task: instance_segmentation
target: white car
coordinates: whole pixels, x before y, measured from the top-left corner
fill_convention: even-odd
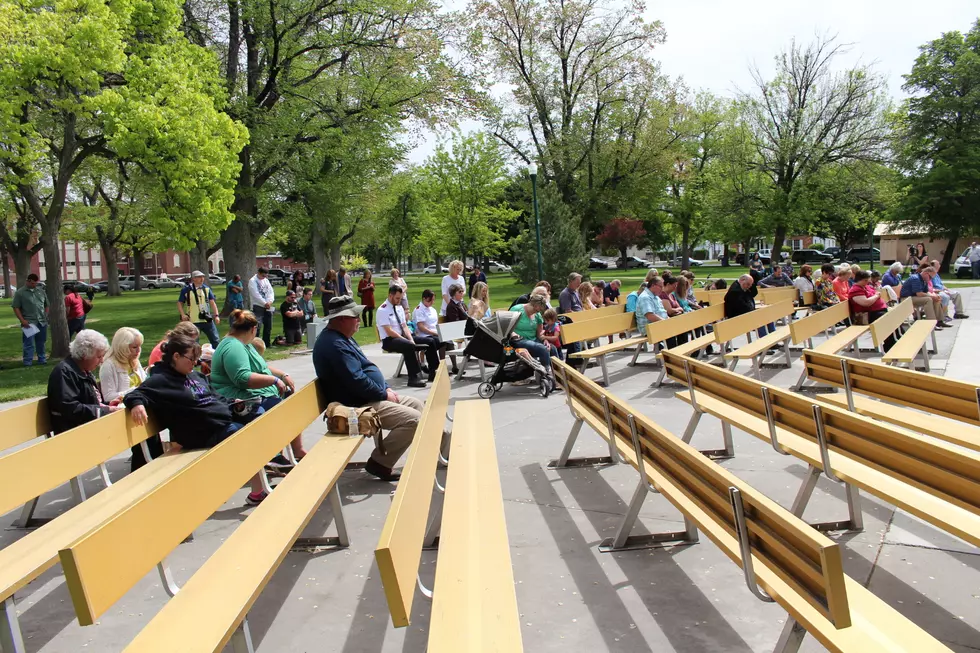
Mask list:
[[[963,254],[956,259],[952,266],[955,277],[959,278],[972,277],[972,265],[968,257],[969,252],[969,248],[963,252]]]
[[[490,260],[488,267],[490,272],[510,272],[512,271],[511,267],[505,264]]]
[[[427,266],[423,269],[423,273],[428,274],[436,274],[437,267],[435,264]],[[447,267],[441,265],[440,269],[442,274],[448,274],[449,271]]]

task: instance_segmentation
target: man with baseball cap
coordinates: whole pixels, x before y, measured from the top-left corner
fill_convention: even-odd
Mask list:
[[[196,270],[191,273],[191,282],[181,289],[177,305],[181,321],[191,321],[207,338],[212,347],[216,348],[220,340],[217,327],[220,321],[214,294],[205,283],[205,276],[203,272]]]
[[[347,295],[329,300],[325,318],[328,327],[318,336],[313,349],[313,361],[319,385],[327,402],[338,402],[349,407],[372,407],[377,411],[383,428],[390,431],[383,441],[383,450],[375,449],[365,467],[366,472],[386,481],[395,481],[401,474],[392,470],[394,465],[410,446],[423,408],[423,403],[415,398],[396,394],[389,386],[379,368],[365,356],[353,337],[358,330],[364,306],[358,305]]]

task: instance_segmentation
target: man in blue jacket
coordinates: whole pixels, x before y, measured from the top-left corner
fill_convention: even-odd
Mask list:
[[[396,481],[401,475],[393,470],[394,465],[411,445],[424,403],[413,397],[399,396],[387,384],[384,376],[376,365],[368,359],[353,338],[360,325],[360,316],[365,307],[357,304],[348,295],[330,299],[326,313],[327,328],[318,337],[313,349],[313,361],[320,388],[328,402],[338,402],[349,407],[373,407],[377,412],[383,428],[390,431],[383,441],[383,451],[376,447],[365,467],[366,472],[386,481]]]

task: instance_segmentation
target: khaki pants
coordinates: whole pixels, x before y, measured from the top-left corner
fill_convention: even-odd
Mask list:
[[[944,317],[944,312],[939,301],[934,301],[932,297],[911,297],[914,309],[922,309],[927,319],[934,320],[942,320]]]
[[[382,428],[389,431],[388,435],[383,439],[385,454],[376,449],[372,452],[371,457],[375,462],[389,469],[393,468],[400,458],[411,445],[423,408],[423,402],[413,397],[405,396],[399,396],[399,402],[382,401],[365,404],[377,410],[381,423]],[[448,445],[448,438],[444,430],[443,443],[444,454]]]
[[[954,290],[947,289],[940,293],[948,296],[955,309],[954,315],[964,315],[965,313],[963,306],[963,301],[959,292]]]

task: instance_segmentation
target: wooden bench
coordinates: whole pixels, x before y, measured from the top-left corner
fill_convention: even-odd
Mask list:
[[[821,473],[845,486],[850,519],[813,525],[820,530],[863,529],[859,489],[866,491],[974,545],[980,545],[980,455],[916,433],[885,424],[809,398],[682,357],[671,357],[668,361],[669,373],[689,384],[677,397],[693,406],[695,411],[682,438],[689,443],[703,414],[709,414],[771,444],[777,452],[804,460],[810,467],[790,510],[802,517]]]
[[[813,337],[820,333],[828,334],[839,324],[848,319],[850,315],[848,303],[839,303],[832,307],[817,311],[806,317],[795,321],[790,324],[791,339],[793,344],[805,344],[808,349],[814,349]],[[826,338],[816,349],[820,351],[827,351],[831,353],[836,353],[848,347],[856,349],[858,339],[868,331],[869,327],[865,325],[852,325],[843,329],[839,332]],[[805,366],[801,376],[792,389],[798,391],[803,387],[807,378]]]
[[[882,356],[882,361],[889,363],[905,362],[910,369],[914,369],[914,360],[921,356],[926,373],[930,370],[929,359],[930,350],[925,342],[931,338],[931,354],[938,350],[934,331],[935,323],[928,320],[918,320],[899,338],[898,330],[913,313],[912,299],[906,299],[892,308],[884,315],[870,325],[870,330],[875,347],[883,350],[885,340],[890,336],[895,336],[897,340],[894,346]]]
[[[715,290],[707,288],[695,288],[695,297],[699,302],[706,303],[712,306],[719,304],[723,304],[725,294],[727,293],[727,289]]]
[[[799,290],[792,286],[784,287],[760,287],[758,289],[758,296],[760,301],[766,305],[773,305],[788,301],[796,303],[799,299]]]
[[[715,327],[716,340],[720,342],[729,342],[739,335],[746,334],[748,343],[724,355],[724,359],[731,360],[729,369],[734,370],[740,360],[751,360],[753,372],[757,378],[761,378],[761,367],[769,350],[778,347],[782,347],[786,368],[791,366],[789,344],[791,333],[788,327],[780,327],[768,334],[753,341],[750,335],[759,328],[792,315],[795,310],[792,300],[784,300],[777,304],[767,305],[745,314],[719,322]]]
[[[455,380],[462,380],[466,368],[470,360],[470,356],[465,354],[465,344],[471,336],[467,336],[465,332],[467,321],[462,320],[446,323],[440,323],[437,327],[438,334],[441,342],[447,343],[451,344],[452,349],[446,351],[446,357],[462,356],[462,363],[458,365],[459,371]],[[481,359],[477,359],[478,366],[480,373],[481,382],[486,376],[485,362]],[[462,341],[463,345],[457,345],[457,341]],[[453,360],[455,364],[455,358]]]
[[[562,325],[560,332],[562,345],[566,345],[578,342],[586,343],[608,336],[615,336],[621,333],[631,334],[635,329],[635,314],[623,312],[621,308],[618,313],[598,319],[594,319]],[[604,382],[608,384],[608,372],[605,356],[609,353],[620,351],[630,347],[638,347],[645,342],[645,337],[639,336],[634,338],[628,338],[605,346],[601,345],[591,348],[584,348],[579,352],[571,354],[569,358],[584,360],[583,364],[587,366],[589,358],[597,358],[603,374]]]
[[[625,312],[625,305],[617,304],[605,306],[596,309],[579,311],[561,314],[561,316],[569,319],[573,323],[582,322],[604,318],[619,314]]]
[[[654,355],[658,355],[668,339],[682,335],[718,322],[724,319],[724,304],[717,303],[710,306],[686,313],[678,316],[648,324],[646,328],[646,342]],[[686,343],[675,344],[672,350],[679,350],[689,354],[700,350],[715,343],[715,337],[713,332],[706,332],[703,336],[690,338]],[[653,386],[658,388],[662,383],[665,376],[661,362],[661,371]],[[636,365],[640,352],[639,347],[629,365]]]
[[[814,306],[817,302],[816,295],[816,291],[804,291],[801,295],[801,306]]]
[[[374,553],[394,627],[410,626],[416,583],[426,597],[433,599],[428,642],[428,651],[522,651],[521,636],[489,403],[486,399],[456,402],[452,437],[449,469],[444,489],[438,483],[436,472],[443,436],[444,411],[424,413]],[[434,592],[425,588],[418,577],[422,549],[427,543],[439,546]],[[432,509],[433,489],[444,492],[442,511]],[[430,537],[437,530],[441,533],[438,539]]]
[[[154,460],[19,539],[0,551],[0,601],[4,602],[0,616],[0,646],[4,652],[24,650],[15,604],[15,594],[58,562],[58,551],[193,461],[199,453],[189,452],[179,456],[167,455]],[[0,514],[9,512],[24,504],[30,504],[34,499],[135,445],[142,443],[157,432],[153,425],[137,426],[124,411],[119,411],[50,438],[42,440],[0,457]]]
[[[980,452],[980,389],[974,384],[872,362],[844,357],[816,351],[804,351],[804,366],[809,379],[844,389],[843,395],[824,395],[820,399],[835,405],[847,407],[851,411],[929,435]]]
[[[639,472],[638,482],[628,509],[613,538],[603,541],[602,550],[611,551],[675,543],[696,544],[700,529],[733,561],[741,567],[748,589],[760,600],[779,603],[790,614],[775,649],[782,653],[797,651],[807,631],[832,651],[862,653],[906,650],[942,651],[945,647],[843,573],[840,546],[699,452],[566,365],[556,361],[555,368],[566,389],[566,400],[576,423],[562,453],[565,464],[581,426],[586,423],[624,460]],[[652,491],[660,493],[684,515],[685,531],[641,536],[629,536],[645,498]]]

